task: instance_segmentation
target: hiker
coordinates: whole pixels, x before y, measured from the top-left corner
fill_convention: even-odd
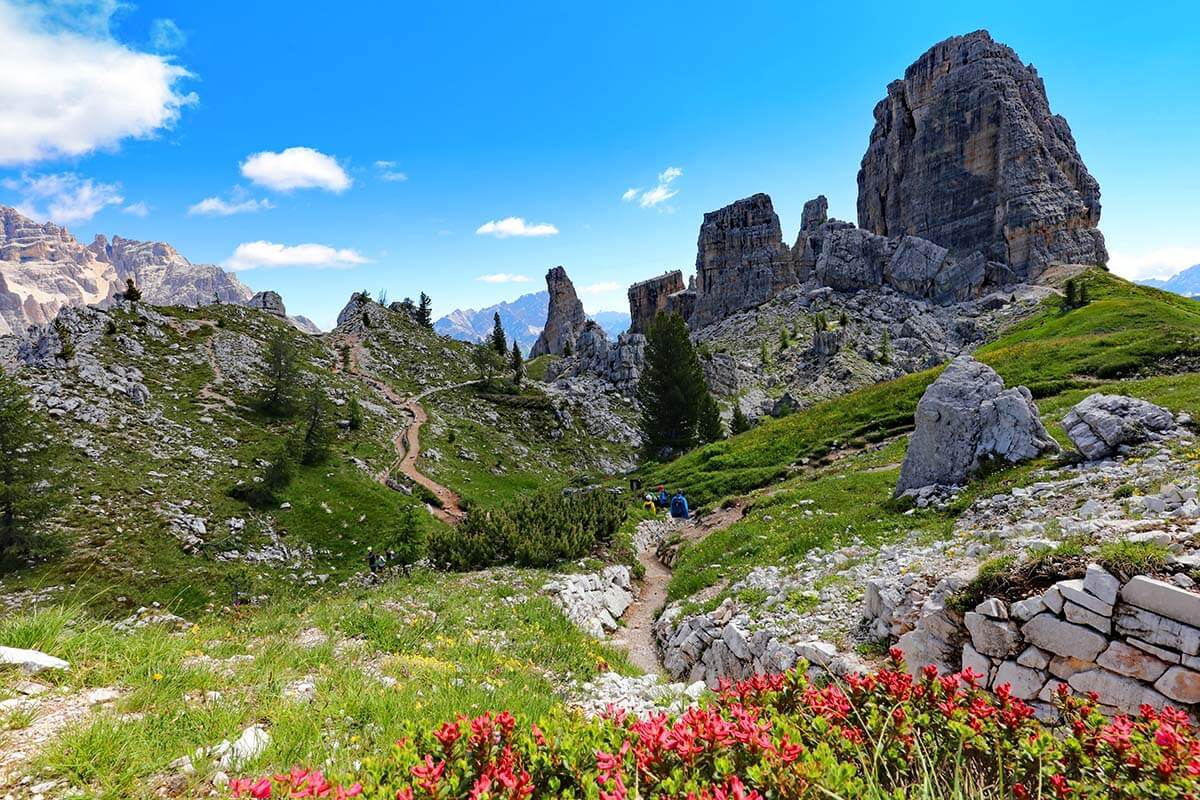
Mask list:
[[[373,549],[373,547],[368,547],[367,562],[371,574],[376,575],[380,567],[380,558]]]
[[[648,492],[644,497],[643,509],[654,515],[657,511],[657,505],[654,496]]]
[[[386,552],[386,565],[393,565],[396,559],[396,554],[394,549],[390,548]]]
[[[681,490],[678,490],[672,498],[670,504],[670,513],[671,517],[685,520],[689,518],[689,509],[687,500]]]
[[[663,485],[658,486],[657,504],[660,509],[668,509],[670,502],[670,496]]]

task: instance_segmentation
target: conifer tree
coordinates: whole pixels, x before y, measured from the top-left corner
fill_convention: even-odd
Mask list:
[[[1062,306],[1063,312],[1076,307],[1077,303],[1077,287],[1074,279],[1068,279],[1065,286],[1065,294]]]
[[[419,297],[419,304],[417,310],[417,321],[426,328],[432,329],[433,323],[431,305],[431,299],[426,293],[422,291]]]
[[[364,421],[364,414],[361,405],[356,397],[352,397],[348,405],[347,417],[350,430],[360,430]]]
[[[730,432],[734,435],[748,431],[752,427],[750,422],[742,410],[740,404],[735,403],[730,425]]]
[[[125,299],[132,304],[136,304],[143,297],[140,291],[136,286],[133,278],[127,278],[126,287],[124,294]]]
[[[698,437],[702,443],[711,443],[724,438],[724,430],[718,406],[710,392],[706,391],[701,404],[698,428]]]
[[[31,409],[27,392],[17,381],[0,368],[0,555],[28,556],[37,554],[46,542],[41,523],[53,509],[57,493],[54,487],[54,476],[51,471],[53,452],[42,417]]]
[[[311,387],[305,399],[304,407],[303,428],[298,450],[301,463],[308,465],[320,464],[327,459],[333,436],[328,402],[323,387],[318,383]]]
[[[573,347],[571,341],[567,340],[569,341],[564,342],[563,349],[562,357],[569,357],[573,355]]]
[[[849,319],[847,314],[845,310],[842,310],[839,316],[839,327],[844,328],[849,325]]]
[[[281,417],[289,415],[293,411],[296,385],[298,380],[297,353],[294,341],[286,329],[280,328],[273,336],[267,346],[264,392],[260,402],[264,411],[271,415]]]
[[[514,383],[519,389],[525,376],[525,368],[523,356],[518,342],[515,339],[512,344],[510,359],[510,366],[513,372]]]
[[[407,574],[409,566],[425,557],[428,551],[426,533],[416,506],[410,505],[401,510],[397,516],[396,526],[389,542],[389,549],[395,550],[395,557]]]
[[[656,454],[664,450],[681,451],[696,445],[701,412],[709,394],[695,349],[689,337],[686,325],[678,314],[659,313],[649,327],[645,351],[645,366],[638,388],[638,396],[643,409],[641,424],[649,453]]]
[[[491,335],[491,344],[493,348],[499,355],[503,356],[508,353],[508,348],[507,339],[502,324],[499,313],[497,311],[494,315],[494,324],[493,331]]]
[[[889,331],[886,328],[882,331],[880,349],[881,351],[879,360],[881,364],[887,365],[891,363],[891,352]]]
[[[1080,308],[1090,303],[1090,298],[1088,294],[1087,284],[1081,281],[1079,285],[1077,304]]]

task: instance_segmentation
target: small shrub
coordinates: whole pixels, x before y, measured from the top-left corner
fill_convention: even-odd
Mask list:
[[[628,515],[628,508],[622,495],[597,489],[567,495],[544,491],[522,497],[504,506],[487,509],[473,509],[461,525],[441,532],[431,543],[430,555],[436,565],[459,571],[509,563],[525,566],[546,566],[588,555],[597,544],[609,544]]]
[[[1127,578],[1140,574],[1152,574],[1164,569],[1171,554],[1168,548],[1160,544],[1149,541],[1136,542],[1120,540],[1101,544],[1098,561],[1103,567],[1113,573]]]
[[[1118,500],[1132,497],[1135,491],[1132,484],[1121,484],[1113,493],[1113,498]]]
[[[1004,691],[986,692],[970,670],[940,675],[934,666],[908,675],[895,649],[887,668],[823,686],[806,679],[804,663],[786,674],[722,683],[715,693],[681,714],[636,716],[615,709],[594,719],[560,709],[534,722],[519,711],[457,716],[433,730],[406,726],[388,752],[354,761],[355,772],[330,776],[300,767],[270,775],[231,779],[232,797],[304,797],[439,798],[486,797],[509,800],[548,800],[552,798],[694,798],[698,800],[822,800],[833,798],[985,798],[999,800],[1133,800],[1195,797],[1200,739],[1186,712],[1143,706],[1140,716],[1105,718],[1092,699],[1071,697],[1065,685],[1053,700],[1064,721],[1055,729],[1036,720],[1034,707]]]

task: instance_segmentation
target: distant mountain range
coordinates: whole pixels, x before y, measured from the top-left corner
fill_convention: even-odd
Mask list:
[[[495,313],[499,313],[503,327],[510,341],[515,339],[527,353],[536,340],[545,323],[549,300],[548,291],[539,291],[477,310],[472,309],[456,310],[437,320],[434,327],[437,332],[462,341],[477,342],[484,340],[492,334]],[[590,316],[613,337],[629,328],[630,320],[628,313],[616,311],[603,311]]]
[[[101,236],[85,247],[65,228],[49,222],[40,224],[10,207],[0,205],[0,335],[23,333],[30,324],[47,325],[64,306],[104,305],[126,288],[126,281],[132,279],[147,303],[157,305],[200,306],[215,302],[239,304],[250,303],[255,294],[234,275],[212,264],[194,264],[168,244]],[[312,333],[320,330],[304,317],[288,317],[281,301],[276,294],[270,303],[270,312],[292,321],[299,329]]]
[[[1158,288],[1188,297],[1200,297],[1200,263],[1178,273],[1167,280],[1151,279],[1139,281],[1141,284]]]

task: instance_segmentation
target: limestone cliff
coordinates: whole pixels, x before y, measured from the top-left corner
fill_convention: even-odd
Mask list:
[[[562,355],[569,349],[573,349],[576,339],[588,320],[581,302],[578,298],[573,284],[562,266],[557,266],[548,271],[546,277],[549,299],[546,323],[530,353],[531,359],[545,354]]]
[[[907,69],[903,79],[892,82],[874,111],[875,123],[858,177],[858,222],[864,230],[889,237],[918,235],[965,257],[978,250],[986,260],[1007,263],[1020,279],[1036,279],[1050,263],[1104,264],[1108,259],[1103,237],[1097,229],[1101,211],[1099,186],[1083,163],[1066,120],[1050,111],[1044,84],[1034,68],[1023,63],[1014,51],[982,30],[938,42]]]

